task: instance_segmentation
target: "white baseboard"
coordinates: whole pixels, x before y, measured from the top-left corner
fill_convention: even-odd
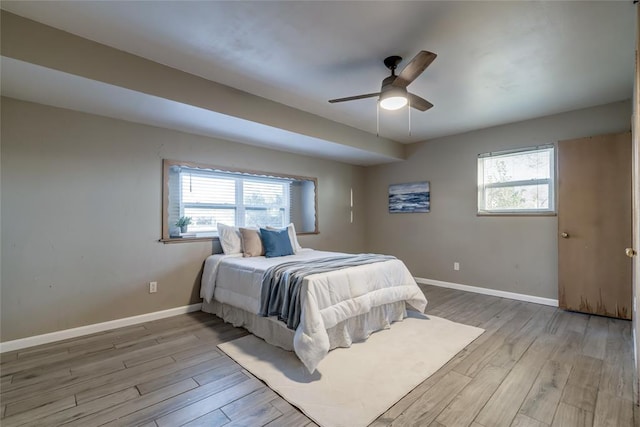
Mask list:
[[[7,352],[67,339],[74,338],[95,333],[169,317],[201,310],[202,303],[190,305],[110,321],[49,333],[0,343],[0,353]],[[418,283],[500,297],[557,307],[558,300],[510,292],[491,289],[430,279],[415,277],[416,282]]]
[[[57,341],[73,338],[113,329],[151,321],[201,310],[202,303],[199,303],[191,305],[173,308],[120,319],[73,328],[19,339],[0,343],[0,353],[17,350],[38,345],[46,344]]]
[[[516,293],[466,285],[430,279],[420,278],[416,277],[415,279],[417,283],[426,284],[441,287],[488,295],[522,301],[557,307],[558,307],[558,301],[559,300],[529,295]]]

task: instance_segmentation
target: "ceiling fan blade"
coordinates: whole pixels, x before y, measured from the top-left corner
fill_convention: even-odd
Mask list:
[[[434,53],[422,50],[418,53],[405,67],[396,78],[392,84],[395,86],[405,88],[423,72],[433,61],[438,56]]]
[[[421,111],[425,111],[433,107],[433,104],[432,104],[428,101],[416,95],[409,93],[408,92],[410,106],[416,109]]]
[[[331,103],[335,103],[349,101],[367,98],[376,97],[380,95],[379,91],[376,93],[372,93],[355,96],[348,97],[335,99],[332,99],[327,102]]]

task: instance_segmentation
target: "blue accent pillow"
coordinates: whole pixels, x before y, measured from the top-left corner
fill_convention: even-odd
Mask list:
[[[292,248],[288,231],[286,228],[282,230],[269,230],[264,228],[260,228],[260,238],[261,238],[265,253],[265,257],[276,257],[290,255],[294,254],[293,248]]]

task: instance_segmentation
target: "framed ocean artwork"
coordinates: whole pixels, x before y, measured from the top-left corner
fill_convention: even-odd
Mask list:
[[[389,213],[421,213],[430,212],[430,185],[428,181],[421,182],[394,184],[389,186]]]

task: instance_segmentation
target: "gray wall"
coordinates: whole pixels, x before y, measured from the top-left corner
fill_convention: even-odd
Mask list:
[[[357,207],[364,208],[364,168],[280,152],[10,99],[1,98],[1,265],[1,340],[6,341],[185,305],[199,301],[199,277],[204,259],[213,251],[211,242],[164,244],[157,242],[161,235],[161,178],[163,158],[198,162],[231,167],[318,177],[320,235],[299,236],[301,246],[353,252],[364,251],[364,221],[349,222],[350,187],[354,188]],[[148,294],[148,281],[158,281],[158,294]],[[356,218],[363,218],[362,212],[357,212]]]
[[[476,157],[478,153],[548,143],[563,139],[629,130],[631,103],[622,102],[410,145],[408,161],[366,168],[311,158],[4,98],[1,107],[1,228],[0,337],[4,341],[186,305],[198,301],[199,276],[204,259],[212,252],[212,243],[159,244],[161,229],[161,175],[163,158],[307,176],[318,177],[320,235],[300,236],[302,246],[349,252],[371,251],[394,254],[405,261],[414,276],[552,298],[557,298],[556,217],[476,217]],[[428,214],[389,214],[387,207],[388,184],[430,180],[432,209]],[[354,224],[349,223],[349,188],[354,187]],[[148,295],[148,281],[159,281],[158,294]],[[453,261],[461,262],[461,271],[453,272]]]
[[[367,168],[366,220],[367,224],[367,247],[369,251],[390,253],[402,259],[416,277],[438,280],[557,299],[557,217],[477,217],[477,157],[479,153],[552,143],[560,140],[630,130],[631,103],[627,101],[521,122],[428,141],[411,145],[407,161]],[[389,184],[428,180],[431,186],[431,212],[420,214],[389,214],[387,200]],[[460,261],[460,271],[453,271],[453,264]]]

